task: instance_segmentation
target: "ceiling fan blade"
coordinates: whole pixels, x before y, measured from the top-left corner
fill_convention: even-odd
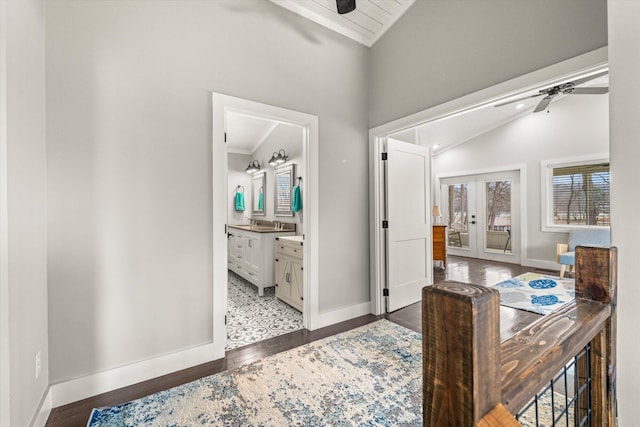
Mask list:
[[[510,104],[527,99],[538,97],[542,95],[546,95],[543,93],[540,93],[520,98],[510,101],[494,105],[494,107],[498,107]]]
[[[575,86],[577,86],[586,82],[603,76],[608,74],[608,71],[604,71],[593,75],[589,76],[570,82]]]
[[[548,106],[552,99],[553,99],[554,95],[549,95],[542,99],[533,112],[535,113],[537,112],[544,111]]]
[[[608,87],[588,87],[586,88],[574,88],[573,90],[566,92],[569,94],[603,94],[608,93],[609,89]]]

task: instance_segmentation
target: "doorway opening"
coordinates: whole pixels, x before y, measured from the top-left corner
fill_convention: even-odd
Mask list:
[[[295,331],[303,328],[303,314],[302,299],[304,294],[302,274],[289,274],[279,277],[280,264],[287,264],[290,258],[279,256],[278,246],[290,242],[294,243],[299,269],[295,273],[302,273],[302,250],[298,248],[303,244],[303,211],[300,206],[292,210],[292,196],[297,189],[300,196],[306,170],[303,157],[304,130],[302,126],[234,111],[226,111],[226,120],[228,231],[227,335],[226,351]]]
[[[386,231],[382,226],[386,213],[389,209],[383,188],[385,184],[384,169],[379,160],[386,140],[390,138],[427,147],[431,152],[431,175],[427,184],[431,187],[433,210],[432,224],[439,224],[442,211],[447,212],[449,199],[442,196],[439,181],[440,155],[459,145],[466,144],[492,129],[524,116],[538,108],[536,96],[542,89],[567,82],[588,80],[595,85],[598,76],[603,76],[607,68],[606,49],[600,49],[516,78],[374,128],[370,130],[370,177],[371,199],[370,230],[372,247],[371,252],[371,285],[372,313],[381,315],[387,308],[388,270],[394,266],[388,266]],[[474,248],[481,247],[482,256],[492,259],[507,259],[510,263],[531,262],[527,249],[527,226],[526,215],[526,196],[518,202],[511,201],[511,212],[497,215],[486,210],[486,199],[483,203],[482,213],[451,209],[455,224],[455,215],[469,215],[462,221],[475,220],[477,224],[482,215],[482,234],[466,232],[475,236]],[[485,173],[485,170],[476,171],[474,166],[465,168],[464,162],[455,162],[454,156],[447,156],[449,177]],[[485,199],[493,196],[488,192],[502,191],[508,185],[515,189],[515,180],[497,177],[492,181],[484,182],[482,189]],[[511,162],[494,165],[504,171],[518,170],[522,188],[526,190],[526,167],[519,164],[515,168]],[[472,245],[461,236],[456,247],[452,248],[451,241],[442,246],[454,251],[466,249],[468,255]],[[544,259],[534,259],[536,264],[552,265],[553,263]],[[488,115],[492,118],[491,128],[483,121]],[[450,134],[455,134],[456,140],[443,142]],[[537,104],[527,104],[526,98],[532,98]],[[482,159],[486,153],[476,154],[475,159]],[[511,191],[511,199],[521,196]],[[513,111],[507,112],[500,109],[507,106]],[[448,122],[447,130],[438,125]],[[508,214],[510,221],[501,226]],[[460,227],[460,234],[466,231],[464,227]],[[472,124],[471,115],[477,119]],[[426,261],[432,263],[432,257]]]
[[[315,116],[227,95],[212,93],[212,174],[213,332],[214,359],[224,357],[227,346],[228,307],[238,308],[230,298],[229,283],[240,286],[240,301],[244,289],[259,298],[271,293],[276,283],[276,238],[292,238],[296,243],[301,267],[299,281],[304,299],[298,309],[302,314],[301,326],[311,330],[316,326],[318,315],[318,245],[317,241],[318,219],[318,120]],[[229,148],[232,139],[240,140],[253,127],[263,128],[263,137],[259,140],[251,139],[248,149]],[[261,327],[268,329],[276,324],[282,332],[290,322],[283,316]],[[286,133],[297,142],[290,147],[280,146]],[[248,331],[245,338],[269,337],[254,330]],[[295,198],[298,208],[285,210]],[[244,345],[247,341],[239,340],[232,347]],[[275,162],[278,156],[284,161]]]

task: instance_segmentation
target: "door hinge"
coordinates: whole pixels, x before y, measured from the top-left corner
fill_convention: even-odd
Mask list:
[[[388,288],[384,288],[383,291],[383,296],[389,296],[389,290]]]
[[[381,152],[382,160],[384,161],[388,160],[388,153],[384,152],[382,154]]]
[[[226,144],[227,140],[227,134],[225,131],[224,136],[224,141]]]
[[[227,317],[225,314],[225,319],[224,320],[226,326],[227,324]]]
[[[388,220],[383,220],[382,223],[382,228],[384,229],[388,229],[389,223],[388,225]]]
[[[225,236],[228,232],[227,227],[227,224],[225,224]]]

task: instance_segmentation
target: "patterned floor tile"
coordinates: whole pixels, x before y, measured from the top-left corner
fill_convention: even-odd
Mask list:
[[[302,313],[283,302],[275,298],[275,291],[273,287],[264,289],[264,297],[258,296],[256,287],[234,273],[229,271],[228,276],[228,301],[227,350],[238,348],[256,342],[302,329]]]

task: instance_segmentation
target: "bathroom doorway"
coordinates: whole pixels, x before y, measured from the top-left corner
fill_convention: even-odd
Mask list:
[[[282,277],[277,277],[279,263],[286,263],[289,258],[278,257],[278,245],[293,238],[297,254],[297,240],[303,245],[304,212],[299,199],[294,207],[294,193],[299,197],[304,189],[305,175],[305,166],[303,157],[304,127],[236,111],[227,111],[226,117],[228,236],[227,331],[226,351],[231,350],[260,341],[303,329],[303,308],[301,304],[303,277],[296,278],[296,302],[291,299],[291,272]]]
[[[229,233],[233,225],[246,227],[248,231],[274,231],[274,227],[279,227],[278,232],[290,232],[292,223],[296,227],[293,233],[302,243],[299,247],[302,252],[300,268],[302,287],[304,298],[301,305],[303,327],[312,330],[318,324],[318,244],[317,240],[318,220],[318,120],[315,116],[227,95],[212,93],[212,187],[213,317],[213,345],[215,358],[224,357],[227,343],[227,329],[229,298]],[[279,199],[281,207],[287,203],[277,196],[275,175],[270,178],[269,171],[277,172],[269,162],[274,155],[288,158],[283,164],[277,166],[279,171],[294,163],[289,152],[283,147],[265,149],[264,158],[257,159],[250,156],[260,154],[253,149],[241,165],[235,153],[229,151],[229,138],[234,136],[226,134],[229,126],[233,127],[233,120],[241,117],[254,119],[254,126],[259,121],[268,128],[274,127],[269,136],[280,129],[293,129],[298,133],[301,149],[300,159],[295,161],[295,168],[286,176],[290,177],[290,188],[299,187],[301,209],[289,216],[275,216],[275,204]],[[255,175],[265,172],[265,185],[258,185],[246,171],[254,159],[261,168]],[[240,184],[246,192],[244,200],[245,207],[243,211],[235,210],[235,192]],[[262,249],[255,249],[254,242],[247,242],[247,250],[253,263],[263,253]],[[259,192],[261,186],[263,191],[263,199],[250,197],[255,187]],[[230,177],[230,162],[236,162],[237,173]],[[265,214],[254,213],[254,207],[258,212],[260,203]],[[266,283],[261,283],[263,293],[269,289]],[[244,176],[244,185],[240,181],[240,176]],[[258,293],[259,286],[252,285]],[[283,184],[283,177],[276,181]],[[268,212],[274,208],[273,216]],[[294,277],[288,273],[287,278]]]

